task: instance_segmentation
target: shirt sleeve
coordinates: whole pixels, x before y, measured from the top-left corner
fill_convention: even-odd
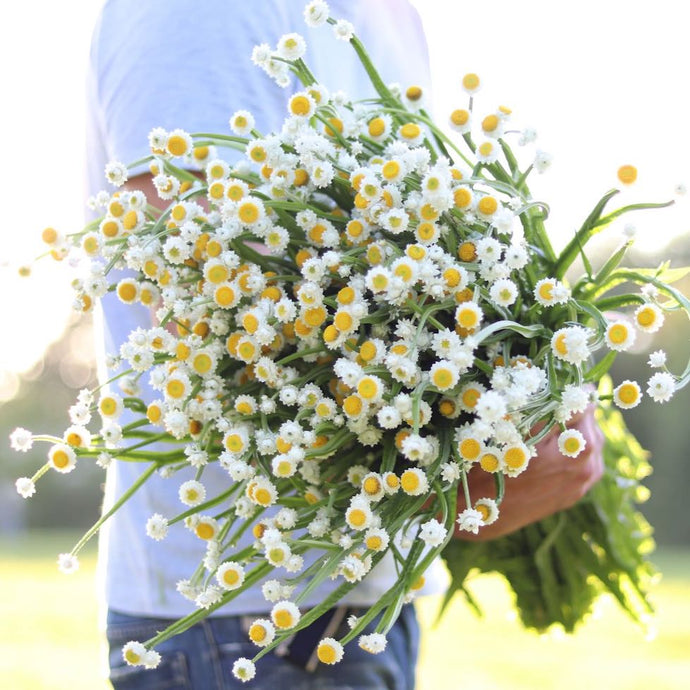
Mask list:
[[[290,29],[278,3],[254,3],[225,0],[135,0],[111,0],[105,4],[93,37],[91,55],[91,106],[101,142],[108,160],[116,159],[128,164],[148,154],[148,134],[155,126],[169,130],[179,128],[189,132],[229,132],[228,118],[238,109],[250,110],[255,117],[259,131],[267,133],[278,128],[285,114],[286,93],[250,60],[253,46],[262,42],[274,42]]]

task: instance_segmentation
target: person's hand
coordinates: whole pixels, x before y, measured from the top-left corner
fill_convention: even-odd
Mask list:
[[[560,453],[557,442],[559,431],[556,427],[536,445],[537,455],[531,459],[527,469],[515,478],[506,477],[504,498],[500,506],[499,519],[492,524],[480,528],[477,535],[456,529],[456,537],[471,540],[487,540],[502,536],[574,505],[601,478],[604,469],[603,452],[604,436],[594,418],[594,406],[590,405],[585,412],[574,416],[566,426],[580,430],[586,441],[586,447],[576,458],[566,457]],[[484,497],[495,498],[496,494],[493,476],[477,467],[469,472],[470,497],[473,501]],[[458,512],[466,507],[461,489],[459,497]]]

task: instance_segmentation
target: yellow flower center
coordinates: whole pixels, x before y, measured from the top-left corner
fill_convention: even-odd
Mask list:
[[[461,261],[469,263],[475,261],[477,257],[476,249],[476,245],[472,242],[463,242],[458,249],[458,255]]]
[[[194,149],[193,154],[194,158],[198,161],[204,161],[209,156],[210,150],[208,146],[199,146]]]
[[[264,641],[267,636],[267,632],[264,626],[260,624],[253,624],[250,628],[248,633],[249,637],[252,641],[256,643],[260,643]]]
[[[370,341],[365,341],[361,346],[359,350],[359,354],[362,359],[366,362],[370,361],[376,356],[377,350],[376,345]]]
[[[252,414],[253,410],[252,405],[245,401],[240,401],[235,406],[236,411],[242,414],[247,415]]]
[[[380,536],[375,535],[367,538],[365,544],[367,548],[373,551],[377,551],[382,548],[383,542]]]
[[[47,244],[53,244],[58,238],[58,233],[53,227],[48,227],[43,230],[41,236],[43,242]]]
[[[282,563],[285,559],[285,553],[282,548],[273,548],[268,551],[268,555],[269,559],[275,563]]]
[[[334,320],[334,324],[338,330],[343,331],[347,331],[352,327],[353,321],[352,316],[346,312],[340,311],[336,313]]]
[[[548,282],[542,284],[539,288],[539,295],[543,300],[547,301],[551,301],[553,298],[553,294],[552,292],[554,287],[553,283]]]
[[[366,514],[363,510],[359,509],[353,509],[348,512],[348,520],[351,525],[356,528],[361,528],[366,524],[367,518]]]
[[[403,473],[400,480],[403,490],[407,492],[412,492],[418,489],[420,485],[420,480],[416,473],[412,472],[408,470]]]
[[[482,129],[486,132],[494,132],[498,127],[500,122],[499,118],[495,114],[491,114],[484,118],[482,122]]]
[[[120,299],[125,302],[131,302],[135,300],[137,295],[136,284],[127,282],[119,284],[117,288],[117,293]]]
[[[252,147],[251,151],[250,156],[254,162],[261,163],[265,161],[267,157],[267,153],[265,149],[261,146],[256,146]]]
[[[433,381],[436,386],[441,389],[445,389],[450,387],[453,382],[453,376],[451,371],[447,369],[439,368],[434,373],[433,377]]]
[[[475,508],[481,515],[482,516],[482,520],[486,521],[489,517],[490,516],[490,512],[489,507],[483,504],[479,504],[475,506]]]
[[[254,356],[256,352],[256,349],[253,343],[244,341],[246,342],[239,344],[237,350],[239,357],[245,361],[251,360]]]
[[[254,314],[248,313],[243,316],[242,320],[242,324],[246,331],[251,334],[255,333],[258,329],[259,325],[259,322],[257,318]]]
[[[323,337],[325,342],[330,343],[335,342],[339,335],[339,331],[335,326],[331,324],[326,327],[323,332]]]
[[[409,87],[406,91],[406,96],[408,100],[413,101],[417,101],[422,98],[423,93],[422,88],[418,86],[414,85]]]
[[[409,245],[406,249],[406,253],[408,257],[416,261],[421,261],[426,257],[427,253],[426,249],[421,245],[415,244],[413,245]]]
[[[381,489],[381,484],[379,480],[375,477],[369,477],[363,481],[362,487],[365,493],[369,495],[376,495]]]
[[[237,453],[243,451],[245,444],[240,434],[232,434],[225,440],[225,445],[228,451]]]
[[[154,292],[147,288],[142,288],[140,295],[140,300],[142,304],[147,305],[152,305],[156,296]]]
[[[317,654],[318,658],[322,663],[329,664],[335,664],[337,659],[336,651],[332,645],[325,643],[320,643],[317,649]]]
[[[467,90],[476,90],[480,84],[480,80],[477,74],[473,73],[469,73],[463,76],[462,82],[462,86]]]
[[[439,217],[439,213],[433,205],[428,203],[423,205],[420,211],[420,215],[422,219],[429,221],[435,220]],[[430,184],[428,188],[433,189],[433,184]]]
[[[483,156],[488,157],[493,153],[494,149],[494,143],[486,141],[482,143],[478,148],[479,153]]]
[[[409,282],[412,278],[413,274],[412,270],[410,266],[405,264],[401,264],[396,267],[393,274],[400,278],[405,282]]]
[[[184,343],[178,343],[175,347],[175,358],[182,362],[183,362],[193,353],[190,347]]]
[[[380,248],[374,245],[367,249],[367,258],[368,262],[372,265],[379,265],[382,261],[382,254]]]
[[[449,268],[444,271],[443,276],[447,286],[452,288],[456,287],[460,284],[461,276],[460,272],[456,269],[452,268]]]
[[[182,397],[185,393],[186,387],[184,383],[178,379],[173,379],[167,383],[166,387],[166,391],[169,396],[173,398],[178,399]]]
[[[171,215],[173,219],[179,222],[184,220],[187,214],[186,210],[182,204],[176,204],[171,211]]]
[[[457,109],[451,112],[450,117],[451,122],[456,126],[461,127],[467,124],[469,120],[470,116],[469,110],[461,109]]]
[[[99,246],[98,240],[92,236],[84,239],[82,246],[84,250],[87,254],[92,256],[98,252]]]
[[[580,442],[577,438],[573,437],[569,437],[564,444],[564,449],[569,453],[574,453],[578,451],[580,447]]]
[[[400,485],[400,480],[395,474],[391,473],[385,477],[385,482],[389,489],[396,490]]]
[[[56,450],[52,455],[52,461],[55,467],[62,469],[68,466],[70,461],[70,457],[65,451],[61,450]]]
[[[396,161],[387,161],[382,168],[382,175],[385,179],[390,180],[397,178],[400,173],[400,164]]]
[[[477,315],[474,311],[470,309],[464,308],[459,313],[457,319],[458,323],[464,328],[468,329],[473,328],[477,325],[478,321]]]
[[[364,226],[359,220],[353,220],[348,222],[346,229],[347,236],[352,239],[356,239],[361,237],[364,231]]]
[[[254,499],[257,504],[264,506],[269,506],[272,502],[272,496],[268,489],[262,488],[258,488],[254,493]]]
[[[632,165],[623,165],[618,169],[617,174],[619,180],[624,184],[631,184],[635,182],[637,178],[638,173],[636,168]]]
[[[147,409],[146,415],[150,422],[155,423],[159,422],[162,416],[162,410],[158,405],[154,404],[150,404]]]
[[[632,404],[638,400],[639,394],[637,387],[632,384],[623,384],[618,390],[618,396],[621,401],[625,404]]]
[[[484,215],[493,215],[497,211],[498,207],[498,203],[495,198],[490,196],[486,196],[481,199],[478,204],[478,211]]]
[[[400,132],[401,135],[404,139],[413,140],[420,136],[421,132],[421,128],[415,123],[407,123],[401,127]]]
[[[636,316],[637,321],[639,325],[643,327],[647,327],[651,326],[655,323],[657,316],[655,311],[650,307],[645,307],[638,312]]]
[[[141,656],[132,649],[128,649],[125,653],[125,658],[128,663],[132,665],[138,665],[141,661]]]
[[[193,361],[193,367],[196,372],[200,374],[208,373],[211,369],[213,364],[213,360],[207,353],[201,353],[196,355]]]
[[[299,168],[294,171],[294,185],[298,187],[303,186],[306,184],[309,178],[307,171],[303,169]]]
[[[370,136],[374,137],[378,137],[384,134],[385,130],[385,121],[381,117],[376,117],[371,120],[368,124],[368,129]]]
[[[475,407],[480,396],[481,396],[481,392],[477,389],[469,388],[462,393],[462,401],[465,406],[471,409]]]
[[[484,471],[493,473],[497,470],[499,466],[499,462],[498,458],[495,454],[491,453],[486,453],[481,456],[479,463],[481,467]]]
[[[119,231],[119,226],[116,221],[111,220],[103,223],[101,230],[104,236],[110,238],[116,237]]]
[[[466,438],[461,441],[459,445],[459,451],[462,457],[467,460],[474,460],[478,458],[481,450],[481,445],[476,439],[470,438]]]
[[[291,612],[285,609],[280,609],[275,611],[273,615],[273,620],[276,626],[281,629],[286,629],[292,627],[294,624],[294,620],[293,616]]]
[[[386,289],[388,285],[388,278],[384,273],[380,273],[375,275],[372,281],[372,284],[375,289],[380,291]]]
[[[154,278],[157,274],[159,269],[158,265],[155,261],[151,260],[147,260],[144,265],[143,268],[144,273],[149,277]]]
[[[108,208],[109,214],[116,218],[121,217],[125,212],[124,207],[120,201],[115,200],[110,203]]]
[[[209,332],[209,327],[208,322],[204,321],[205,320],[200,320],[194,324],[192,330],[194,334],[198,335],[203,338],[207,336]]]
[[[439,412],[443,415],[447,417],[451,417],[455,413],[456,409],[455,403],[452,400],[446,399],[439,404]]]
[[[506,452],[504,458],[507,466],[511,469],[518,469],[524,465],[527,460],[527,457],[523,449],[519,447],[511,447]]]
[[[324,225],[320,223],[318,223],[309,230],[308,235],[311,240],[316,244],[321,244],[323,241],[323,235],[326,229]]]
[[[117,408],[117,404],[115,400],[111,397],[101,398],[99,405],[101,411],[104,415],[108,416],[112,415],[116,412]]]
[[[623,344],[626,340],[628,336],[628,328],[623,324],[616,324],[609,328],[609,337],[612,343],[618,345]]]
[[[292,98],[290,102],[290,111],[295,115],[300,116],[304,116],[308,115],[311,110],[311,104],[309,100],[306,96],[300,95]]]
[[[235,298],[235,291],[231,287],[226,285],[219,288],[215,291],[214,296],[215,301],[222,307],[228,306],[234,302]]]
[[[259,210],[257,205],[251,202],[245,202],[239,207],[238,214],[241,221],[246,224],[251,224],[257,222],[259,215]]]
[[[323,306],[316,307],[312,307],[305,310],[303,317],[306,330],[305,329],[305,334],[311,333],[311,329],[317,327],[323,323],[327,316],[327,312]]]
[[[365,399],[368,400],[375,398],[379,391],[379,384],[373,379],[369,377],[364,377],[358,384],[357,389],[360,396]]]
[[[168,138],[167,144],[167,148],[170,153],[174,156],[181,156],[186,153],[188,148],[186,140],[182,136],[178,135],[173,135]]]
[[[554,345],[556,352],[562,356],[567,356],[568,350],[565,341],[565,334],[563,333],[556,338]]]
[[[204,522],[200,522],[196,527],[195,532],[198,537],[203,540],[208,540],[212,539],[215,534],[215,530],[212,524]]]

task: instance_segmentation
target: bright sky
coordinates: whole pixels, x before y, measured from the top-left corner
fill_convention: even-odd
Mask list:
[[[444,121],[446,112],[467,105],[458,85],[464,72],[478,72],[484,85],[475,100],[475,113],[483,116],[503,104],[513,109],[515,127],[532,126],[539,132],[538,145],[555,157],[551,170],[533,183],[531,191],[551,205],[550,231],[561,238],[579,224],[602,193],[616,185],[615,170],[625,162],[639,168],[639,182],[626,194],[628,201],[668,200],[679,182],[690,186],[690,135],[685,124],[687,117],[685,24],[678,19],[678,3],[673,0],[581,0],[572,4],[545,0],[495,0],[485,3],[445,0],[415,0],[425,19],[434,72],[436,121]],[[51,260],[39,261],[30,280],[16,278],[16,268],[41,252],[40,231],[49,224],[67,233],[82,226],[83,92],[90,33],[99,2],[82,3],[66,19],[64,3],[36,0],[30,3],[14,3],[11,19],[0,30],[1,87],[5,95],[0,124],[5,137],[2,188],[7,191],[1,229],[4,249],[0,255],[0,277],[5,323],[11,325],[0,345],[0,402],[16,389],[16,373],[32,368],[50,342],[59,338],[70,312],[69,272]],[[672,210],[635,216],[639,246],[658,247],[677,234],[690,232],[690,194]],[[307,27],[294,27],[308,39]]]

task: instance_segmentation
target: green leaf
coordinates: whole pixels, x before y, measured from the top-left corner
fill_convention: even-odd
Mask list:
[[[610,351],[594,366],[584,374],[584,378],[585,382],[598,382],[607,373],[617,357],[617,351]]]
[[[557,279],[562,280],[567,270],[578,254],[584,247],[589,239],[596,233],[594,229],[605,207],[612,197],[619,193],[618,189],[611,190],[601,198],[580,228],[562,252],[557,261],[554,274]]]
[[[645,625],[645,614],[653,610],[647,596],[655,570],[647,558],[653,544],[650,528],[643,515],[636,510],[636,494],[641,481],[650,471],[647,455],[626,427],[619,412],[611,408],[597,410],[597,419],[606,439],[604,450],[605,474],[584,499],[572,508],[494,540],[478,542],[451,541],[441,553],[451,574],[452,582],[443,604],[442,613],[456,593],[462,592],[475,610],[481,606],[468,591],[467,583],[473,572],[497,572],[504,576],[513,592],[515,603],[524,626],[543,632],[556,623],[573,632],[590,612],[597,597],[606,592],[614,596],[622,609],[637,623]],[[608,378],[601,388],[612,387]]]

